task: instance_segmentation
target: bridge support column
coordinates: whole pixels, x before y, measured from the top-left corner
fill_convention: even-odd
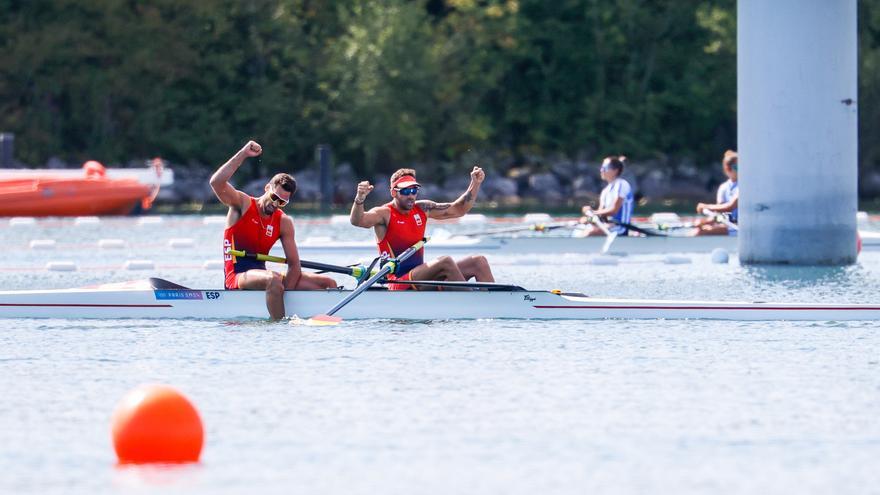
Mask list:
[[[857,0],[738,0],[737,57],[739,177],[741,187],[739,252],[741,262],[752,264],[844,265],[854,263],[856,258],[857,168]]]

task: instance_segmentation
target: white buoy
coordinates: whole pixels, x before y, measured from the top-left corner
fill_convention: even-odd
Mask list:
[[[553,222],[553,217],[546,213],[528,213],[523,216],[522,223],[544,223]]]
[[[30,241],[29,245],[30,249],[39,250],[45,250],[54,249],[56,246],[56,241],[53,239],[35,239]]]
[[[124,265],[123,268],[127,270],[151,270],[155,268],[155,263],[151,260],[127,260]]]
[[[100,217],[95,216],[82,216],[74,218],[74,225],[82,226],[87,225],[97,225],[101,223]]]
[[[206,225],[211,225],[226,224],[226,216],[216,215],[209,215],[211,216],[206,216],[202,218],[202,223]]]
[[[650,218],[650,222],[656,224],[673,224],[681,222],[681,218],[677,213],[671,212],[658,212],[652,214]]]
[[[204,270],[218,270],[223,269],[224,264],[222,260],[216,259],[212,259],[210,260],[205,260],[202,266]]]
[[[138,224],[142,226],[149,225],[155,225],[162,224],[164,220],[162,216],[145,216],[138,219]]]
[[[487,219],[486,215],[482,214],[467,214],[459,218],[459,224],[481,224],[486,223],[488,219]]]
[[[36,219],[33,217],[14,217],[10,218],[8,222],[10,227],[23,226],[31,226],[36,224]]]
[[[669,264],[677,265],[678,264],[688,264],[692,263],[691,258],[686,256],[680,255],[670,254],[665,256],[664,263]]]
[[[590,260],[590,263],[594,265],[611,266],[618,265],[619,261],[617,257],[604,255],[600,255]]]
[[[342,215],[336,214],[338,215],[332,215],[330,219],[330,225],[350,225],[350,215]]]
[[[121,249],[125,248],[127,244],[125,240],[121,239],[100,239],[97,244],[99,248],[104,249]]]
[[[46,263],[46,270],[51,271],[71,272],[77,270],[76,263],[69,261],[51,261]]]
[[[723,248],[714,248],[711,253],[711,262],[718,264],[727,264],[729,261],[729,255],[728,251]]]
[[[173,238],[168,241],[168,246],[175,249],[190,248],[194,247],[195,243],[192,238]]]

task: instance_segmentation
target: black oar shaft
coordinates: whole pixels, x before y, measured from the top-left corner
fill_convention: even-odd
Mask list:
[[[362,276],[364,272],[364,267],[360,266],[350,267],[341,266],[304,260],[300,260],[301,267],[311,269],[343,274],[358,278]],[[265,261],[279,263],[287,263],[286,258],[263,254],[255,253],[248,253],[244,251],[236,250],[228,250],[227,253],[237,257],[242,257],[254,259],[258,261]]]
[[[407,259],[423,247],[426,240],[423,239],[402,253],[395,259],[389,262],[375,275],[371,277],[350,294],[324,314],[328,316],[332,316],[338,311],[363,292],[397,268],[399,264]]]

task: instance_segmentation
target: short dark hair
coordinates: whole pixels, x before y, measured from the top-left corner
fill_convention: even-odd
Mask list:
[[[276,187],[280,187],[289,192],[293,196],[297,189],[297,183],[295,179],[290,175],[286,173],[279,173],[272,177],[269,183]]]
[[[414,169],[406,168],[401,168],[393,173],[390,179],[390,183],[392,184],[399,178],[406,175],[411,175],[416,180],[416,173]]]

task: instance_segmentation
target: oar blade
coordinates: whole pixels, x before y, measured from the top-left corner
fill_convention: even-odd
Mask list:
[[[289,321],[289,325],[300,326],[331,326],[336,325],[342,322],[342,318],[323,314],[306,319],[301,318],[298,316],[293,316]]]
[[[616,231],[610,231],[608,234],[600,252],[605,255],[609,250],[612,244],[616,238],[618,234]]]
[[[307,324],[313,326],[328,326],[337,325],[342,322],[342,318],[325,314],[319,314],[321,315],[316,315],[306,320]]]

